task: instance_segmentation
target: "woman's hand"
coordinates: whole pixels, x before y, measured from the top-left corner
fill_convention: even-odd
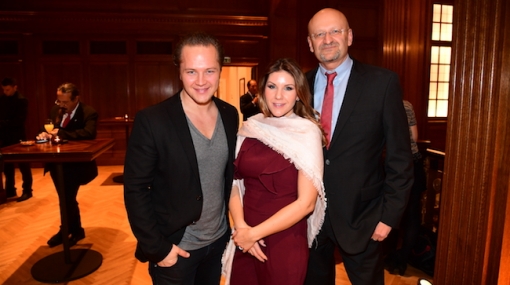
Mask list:
[[[264,246],[266,246],[263,239],[261,239],[252,246],[248,251],[251,255],[258,259],[259,261],[264,262],[268,259],[267,257],[262,250],[260,246],[266,247]]]
[[[263,252],[260,247],[261,246],[266,247],[263,239],[258,240],[253,234],[253,228],[248,226],[246,227],[236,229],[232,236],[232,238],[237,247],[245,253],[248,252],[262,262],[267,261],[267,256]]]
[[[247,226],[240,228],[236,228],[235,232],[232,234],[232,238],[237,246],[242,248],[243,252],[247,252],[257,241],[257,240],[252,234],[252,227]]]

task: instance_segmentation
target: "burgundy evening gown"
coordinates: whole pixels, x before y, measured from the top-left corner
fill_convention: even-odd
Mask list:
[[[298,171],[292,163],[281,155],[259,141],[251,138],[245,138],[235,162],[235,179],[244,179],[245,190],[244,202],[244,217],[247,224],[251,226],[255,226],[267,219],[279,210],[297,199],[297,183]],[[244,253],[236,248],[231,275],[231,285],[293,285],[302,285],[305,279],[309,252],[307,241],[307,222],[305,218],[288,229],[263,238],[267,247],[260,247],[269,259],[265,262],[261,262],[248,253]]]

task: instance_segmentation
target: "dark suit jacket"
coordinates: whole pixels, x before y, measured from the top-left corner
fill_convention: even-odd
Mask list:
[[[60,128],[59,124],[62,120],[62,115],[59,106],[55,105],[50,112],[50,117],[55,124],[55,128],[59,128],[58,135],[61,139],[72,140],[88,140],[95,139],[97,133],[96,128],[98,117],[98,113],[92,107],[80,102],[73,117],[65,128]],[[64,173],[64,179],[68,179],[81,185],[87,184],[97,176],[98,172],[97,166],[95,160],[86,162],[63,163]],[[47,164],[45,167],[45,172],[49,170],[54,172],[54,164]]]
[[[28,100],[16,91],[12,96],[0,95],[0,147],[16,144],[25,139],[25,123],[28,111]]]
[[[403,106],[398,76],[391,71],[354,61],[344,99],[329,148],[324,150],[324,181],[328,206],[327,210],[338,242],[347,253],[356,254],[365,250],[377,224],[381,221],[393,228],[397,227],[406,205],[413,180],[413,167],[406,114]],[[313,100],[315,78],[318,68],[307,73],[307,78],[310,85]]]
[[[253,98],[251,94],[250,93],[246,93],[240,97],[240,108],[241,112],[243,115],[243,120],[245,121],[250,117],[261,112],[258,105],[254,105],[252,102]]]
[[[159,262],[167,256],[171,249],[173,244],[177,244],[181,241],[186,227],[199,219],[201,215],[202,205],[202,192],[196,155],[191,135],[181,101],[179,93],[156,105],[147,108],[141,111],[136,115],[126,155],[124,174],[125,205],[132,230],[138,242],[135,256],[141,261]],[[225,184],[224,193],[226,206],[228,205],[233,177],[233,164],[236,136],[238,128],[238,113],[234,107],[214,97],[213,99],[219,111],[227,137],[229,153],[228,162],[225,171]],[[228,222],[228,210],[224,215]]]

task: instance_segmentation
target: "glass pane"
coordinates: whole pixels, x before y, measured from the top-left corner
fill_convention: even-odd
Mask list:
[[[157,42],[143,41],[139,41],[141,42],[137,42],[137,54],[144,55],[171,55],[172,53],[172,42]]]
[[[80,53],[80,45],[79,41],[43,41],[43,54],[46,55],[79,55]]]
[[[436,64],[439,63],[439,47],[437,46],[432,46],[431,49],[431,62],[432,64]]]
[[[436,115],[436,101],[434,100],[429,100],[428,111],[428,116],[431,117],[435,117]]]
[[[435,82],[435,81],[439,81],[438,74],[438,69],[439,65],[435,64],[431,64],[430,73],[430,81]]]
[[[435,41],[439,41],[440,39],[440,25],[442,24],[437,23],[433,23],[432,26],[432,35],[431,39]]]
[[[443,41],[452,41],[452,24],[441,24],[441,33],[440,40]]]
[[[429,99],[437,99],[437,83],[435,82],[431,82],[429,85]]]
[[[127,43],[124,41],[91,41],[90,44],[90,54],[97,54],[95,55],[104,54],[110,54],[115,55],[127,54]]]
[[[448,65],[440,65],[439,68],[438,76],[438,80],[436,81],[449,82],[450,68],[450,66]]]
[[[451,51],[451,47],[440,47],[439,63],[444,64],[450,64]]]
[[[447,117],[448,105],[448,101],[446,100],[438,100],[437,103],[436,114],[434,114],[438,117]]]
[[[17,55],[18,53],[18,42],[16,41],[11,41],[8,40],[4,41],[0,41],[0,55]]]
[[[441,20],[441,5],[439,4],[434,4],[433,7],[433,22],[440,22]]]
[[[441,22],[446,23],[453,23],[453,6],[451,5],[442,5],[442,11]]]
[[[447,100],[448,98],[448,93],[449,83],[438,83],[437,97],[438,99],[442,99]]]

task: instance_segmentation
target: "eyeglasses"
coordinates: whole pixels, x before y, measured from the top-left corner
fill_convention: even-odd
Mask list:
[[[72,101],[61,101],[57,99],[57,101],[56,99],[54,103],[56,103],[54,104],[61,106],[59,105],[67,106],[67,104],[68,104]]]
[[[310,37],[313,39],[323,39],[327,36],[325,35],[328,34],[332,37],[342,34],[348,30],[345,29],[334,29],[327,32],[319,32],[314,34],[310,34]]]

